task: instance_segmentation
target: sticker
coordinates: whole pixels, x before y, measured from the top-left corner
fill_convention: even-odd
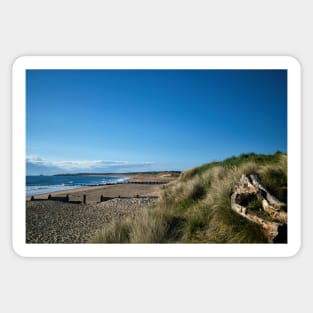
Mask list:
[[[14,252],[25,257],[286,257],[295,255],[300,250],[301,218],[301,109],[300,66],[297,60],[288,56],[22,56],[13,63],[13,234],[12,238]]]

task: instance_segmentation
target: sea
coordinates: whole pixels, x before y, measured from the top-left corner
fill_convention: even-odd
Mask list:
[[[65,190],[73,189],[88,186],[98,186],[110,184],[116,184],[120,183],[127,182],[128,178],[123,176],[93,175],[79,175],[75,176],[71,175],[51,176],[45,176],[42,175],[38,176],[26,176],[26,195],[28,196]]]

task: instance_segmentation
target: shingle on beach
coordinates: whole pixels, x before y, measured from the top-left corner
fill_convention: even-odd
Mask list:
[[[51,200],[48,200],[48,194],[35,196],[35,201],[29,201],[30,197],[27,198],[26,205],[26,243],[87,243],[95,234],[99,230],[104,228],[106,224],[114,219],[141,213],[140,209],[155,204],[160,191],[161,185],[152,185],[146,184],[130,183],[126,184],[109,185],[93,187],[88,187],[51,193]],[[108,198],[108,201],[100,202],[101,196]],[[86,204],[83,203],[84,194],[86,197]],[[68,194],[69,202],[64,201]]]
[[[119,218],[127,215],[131,216],[138,213],[141,208],[149,206],[155,203],[158,199],[154,198],[142,197],[144,198],[137,198],[121,199],[117,198],[105,202],[94,204],[76,204],[50,200],[27,201],[26,208],[26,243],[86,243],[94,236],[97,231],[105,227],[106,223],[111,221],[115,218]]]

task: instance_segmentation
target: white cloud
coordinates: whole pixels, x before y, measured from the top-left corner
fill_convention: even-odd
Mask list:
[[[154,164],[154,162],[143,162],[133,163],[126,161],[120,161],[98,160],[83,160],[61,161],[55,161],[49,160],[36,156],[27,156],[26,161],[27,166],[30,167],[45,168],[51,170],[58,170],[67,172],[82,171],[100,171],[98,170],[108,171],[112,170],[113,171],[130,170],[134,168],[143,168],[148,167]]]

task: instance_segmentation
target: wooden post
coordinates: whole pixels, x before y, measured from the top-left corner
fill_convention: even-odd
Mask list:
[[[30,200],[33,201],[35,200],[34,195],[33,197],[32,195]]]
[[[86,204],[86,199],[87,197],[85,193],[83,196],[83,203]]]
[[[52,199],[51,198],[51,194],[48,195],[48,200]]]
[[[100,198],[100,202],[103,202],[103,195],[101,195]]]
[[[69,202],[69,194],[67,194],[66,197],[66,201]]]

